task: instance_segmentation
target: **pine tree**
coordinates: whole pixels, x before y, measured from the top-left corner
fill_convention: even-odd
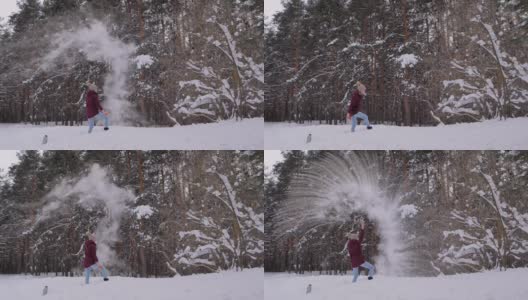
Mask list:
[[[79,1],[77,0],[44,0],[42,10],[45,16],[53,16],[67,13],[69,11],[75,9],[79,7]]]
[[[22,0],[16,3],[19,7],[19,11],[13,14],[9,18],[9,22],[13,27],[13,31],[17,34],[21,34],[26,31],[31,29],[32,27],[36,26],[37,22],[41,19],[42,12],[42,8],[39,0]]]

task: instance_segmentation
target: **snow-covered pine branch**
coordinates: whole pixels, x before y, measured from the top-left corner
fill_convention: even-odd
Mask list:
[[[476,27],[476,33],[467,39],[469,43],[483,50],[482,56],[477,56],[470,60],[465,57],[463,62],[456,59],[451,61],[452,71],[452,76],[457,79],[443,81],[445,96],[439,104],[437,110],[448,118],[468,117],[473,120],[498,118],[503,119],[515,116],[520,111],[524,110],[528,105],[528,63],[521,64],[515,56],[510,54],[510,50],[502,46],[501,38],[507,38],[501,25],[507,18],[501,17],[497,20],[498,26],[485,22],[480,15],[471,19],[472,24]]]
[[[212,52],[215,48],[220,53],[215,60],[210,60],[211,65],[206,66],[194,61],[188,61],[186,65],[187,69],[196,79],[179,82],[181,90],[171,116],[185,118],[194,116],[207,118],[211,121],[226,119],[241,119],[256,116],[262,109],[264,94],[262,89],[264,82],[264,63],[256,63],[255,58],[245,53],[243,49],[238,46],[237,39],[240,35],[239,32],[230,30],[230,27],[213,17],[209,19],[207,23],[215,34],[205,37],[199,36]]]

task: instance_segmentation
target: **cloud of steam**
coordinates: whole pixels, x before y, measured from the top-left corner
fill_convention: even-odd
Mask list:
[[[112,248],[115,242],[119,241],[119,230],[121,222],[125,212],[129,210],[128,205],[134,202],[136,198],[133,192],[119,187],[112,183],[107,170],[96,164],[94,164],[87,175],[79,179],[73,180],[64,180],[53,189],[45,198],[50,202],[44,206],[38,218],[38,223],[49,218],[60,209],[65,208],[67,204],[73,202],[88,210],[102,205],[105,209],[106,213],[105,217],[99,220],[95,231],[97,246],[97,253],[98,257],[104,264],[111,265],[119,265],[120,263],[115,252]],[[87,231],[92,228],[86,228]]]
[[[381,240],[378,247],[380,255],[375,258],[376,267],[382,273],[390,275],[404,275],[408,269],[408,260],[401,234],[401,226],[399,214],[399,198],[390,195],[379,182],[379,173],[376,162],[367,156],[361,157],[353,153],[345,156],[337,155],[327,155],[321,160],[311,163],[309,167],[294,175],[289,188],[286,201],[275,217],[279,226],[278,232],[286,232],[293,228],[301,230],[308,230],[317,226],[341,224],[351,221],[351,215],[355,212],[366,213],[369,219],[374,220],[377,224]]]
[[[130,57],[136,52],[136,47],[130,44],[126,44],[117,38],[112,36],[105,25],[101,22],[93,19],[88,27],[82,27],[72,31],[63,31],[56,34],[53,39],[52,43],[54,49],[45,56],[41,65],[41,69],[48,70],[52,69],[58,58],[64,59],[61,62],[68,61],[66,55],[69,50],[77,50],[83,53],[89,61],[102,62],[108,64],[110,71],[106,76],[103,89],[107,100],[103,105],[105,109],[111,112],[111,121],[115,124],[126,124],[127,120],[132,119],[137,116],[131,104],[127,99],[129,94],[129,89],[127,85],[127,79],[129,75],[130,63]]]

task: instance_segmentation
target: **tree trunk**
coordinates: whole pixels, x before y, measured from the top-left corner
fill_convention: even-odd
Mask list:
[[[142,42],[143,42],[145,35],[145,28],[143,12],[143,7],[142,0],[137,0],[136,3],[136,10],[138,15],[139,27],[138,35],[140,44]]]
[[[137,151],[136,154],[138,165],[138,171],[139,189],[139,194],[142,194],[144,191],[144,185],[143,166],[142,151]]]
[[[408,92],[404,87],[402,97],[403,105],[403,117],[404,125],[409,126],[411,125],[411,116],[410,101],[408,96]],[[404,39],[404,43],[407,43],[409,39],[408,16],[407,11],[407,5],[406,0],[402,0],[401,5],[402,3],[403,21]],[[404,81],[408,83],[409,79],[408,68],[405,66],[404,73]]]

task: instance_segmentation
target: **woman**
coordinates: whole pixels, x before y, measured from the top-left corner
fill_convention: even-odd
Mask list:
[[[105,131],[109,130],[109,126],[108,113],[104,111],[103,107],[101,106],[97,92],[98,87],[94,84],[89,82],[86,84],[88,87],[88,92],[86,98],[86,110],[88,121],[89,129],[89,133],[91,133],[95,124],[97,120],[102,119],[104,122],[104,129]]]
[[[349,238],[348,245],[348,250],[350,257],[353,270],[352,269],[353,278],[353,282],[356,282],[359,274],[359,266],[369,269],[368,275],[368,279],[372,281],[375,271],[375,267],[367,261],[366,263],[364,256],[362,255],[361,244],[363,240],[364,236],[364,230],[365,224],[364,220],[361,220],[361,227],[359,237],[357,233],[350,233],[346,236]]]
[[[89,280],[91,272],[97,270],[95,269],[101,270],[102,276],[104,277],[104,281],[108,281],[108,275],[107,271],[103,265],[99,262],[96,254],[96,250],[95,235],[89,231],[87,234],[88,239],[85,243],[84,247],[85,253],[85,257],[83,262],[85,275],[85,283],[89,285]]]
[[[372,126],[370,126],[368,116],[364,113],[359,110],[361,110],[363,97],[366,95],[366,88],[359,80],[356,84],[357,89],[353,92],[350,104],[348,109],[347,118],[348,119],[352,118],[352,132],[354,132],[357,124],[357,119],[363,119],[368,129],[372,129]]]

